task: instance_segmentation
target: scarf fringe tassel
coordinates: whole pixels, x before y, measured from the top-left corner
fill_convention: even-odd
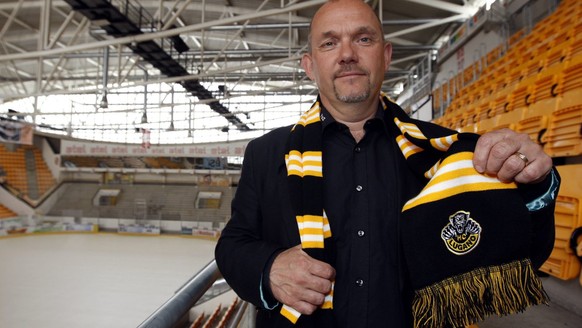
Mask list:
[[[524,311],[529,306],[541,304],[548,304],[549,298],[533,269],[530,261],[528,259],[514,261],[509,263],[481,268],[447,279],[417,291],[413,301],[414,328],[427,327],[433,328],[442,327],[464,327],[483,320],[488,316],[493,315],[501,316]]]

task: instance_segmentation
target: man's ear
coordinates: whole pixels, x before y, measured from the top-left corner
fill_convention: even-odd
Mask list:
[[[387,42],[384,45],[384,49],[385,65],[385,69],[383,70],[387,71],[390,65],[391,61],[392,51],[392,47],[391,43]]]
[[[313,76],[312,73],[312,59],[310,54],[306,53],[304,54],[303,55],[301,61],[301,66],[304,70],[305,71],[307,76],[313,81],[315,81]]]

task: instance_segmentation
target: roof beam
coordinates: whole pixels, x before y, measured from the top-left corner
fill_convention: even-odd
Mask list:
[[[19,54],[14,54],[0,55],[0,62],[9,60],[35,58],[77,51],[100,48],[113,45],[128,44],[135,42],[140,42],[152,40],[158,38],[164,38],[190,32],[202,30],[214,26],[232,24],[238,22],[276,15],[295,11],[320,5],[326,2],[326,0],[312,0],[287,7],[277,9],[273,9],[232,17],[172,29],[145,34],[134,35],[96,42],[80,44],[61,49],[51,49],[40,51],[36,51]]]
[[[465,16],[461,14],[459,15],[451,16],[447,18],[445,18],[439,21],[423,24],[413,27],[406,29],[401,30],[397,32],[387,34],[383,37],[387,40],[389,40],[392,38],[414,32],[440,25],[449,23],[451,22],[460,20],[460,19]]]
[[[458,14],[463,14],[465,18],[469,17],[473,14],[474,10],[472,7],[468,6],[459,5],[439,0],[407,0],[405,1],[416,3],[434,8],[451,12]]]

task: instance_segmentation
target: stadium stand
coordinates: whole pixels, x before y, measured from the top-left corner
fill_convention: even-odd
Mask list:
[[[560,109],[553,113],[552,114],[545,140],[547,142],[544,147],[545,151],[552,156],[556,157],[561,156],[573,156],[582,154],[582,105],[577,105]]]
[[[99,161],[97,158],[93,157],[76,157],[68,156],[62,158],[63,163],[64,163],[68,162],[72,164],[76,167],[99,167]]]
[[[3,205],[1,203],[0,205],[0,219],[4,218],[8,218],[16,216],[17,214]]]
[[[235,312],[242,304],[237,296],[233,301],[227,308],[223,308],[221,304],[218,304],[212,314],[207,318],[206,317],[205,313],[202,313],[196,317],[196,318],[189,326],[189,328],[225,328],[230,322]]]
[[[145,219],[156,220],[210,221],[217,222],[223,222],[230,214],[230,203],[236,188],[230,187],[179,185],[167,184],[163,185],[155,184],[133,184],[125,185],[121,184],[107,185],[96,183],[79,183],[65,182],[58,188],[62,195],[48,213],[48,215],[59,216],[65,216],[69,213],[82,213],[82,216],[97,218],[101,217],[112,218],[136,218],[136,200],[144,200],[146,208]],[[196,208],[195,199],[199,191],[219,191],[223,194],[219,209],[202,209]],[[115,205],[101,206],[95,206],[92,200],[101,188],[118,188],[121,192]]]
[[[448,122],[446,126],[462,131],[474,131],[482,133],[501,128],[509,128],[530,134],[533,140],[541,142],[542,134],[548,129],[553,113],[557,110],[578,105],[582,86],[582,39],[580,18],[582,10],[579,2],[563,1],[555,12],[539,21],[529,33],[522,29],[518,31],[509,38],[506,51],[502,44],[488,52],[482,62],[475,62],[432,93],[435,107],[444,106],[444,117],[437,122],[441,123]],[[475,123],[468,118],[475,112]],[[481,70],[476,69],[478,63],[485,67]],[[477,128],[473,126],[465,127],[470,124],[476,124]],[[463,112],[472,114],[462,115]]]
[[[209,317],[202,327],[203,328],[210,328],[214,327],[215,324],[218,319],[221,312],[222,307],[220,303],[215,310]]]
[[[15,190],[22,196],[29,199],[35,200],[39,199],[52,188],[56,186],[56,182],[42,157],[41,150],[34,146],[25,146],[21,145],[12,149],[8,149],[6,145],[0,145],[0,166],[4,167],[5,175],[5,183]]]

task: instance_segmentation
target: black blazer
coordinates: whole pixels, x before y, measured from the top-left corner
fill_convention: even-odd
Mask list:
[[[286,145],[291,127],[284,127],[275,130],[250,142],[246,149],[241,175],[236,193],[232,203],[232,217],[222,232],[215,251],[216,260],[222,274],[230,285],[241,298],[261,307],[260,289],[261,277],[266,264],[274,253],[301,244],[297,225],[291,205],[289,195],[285,162]]]

